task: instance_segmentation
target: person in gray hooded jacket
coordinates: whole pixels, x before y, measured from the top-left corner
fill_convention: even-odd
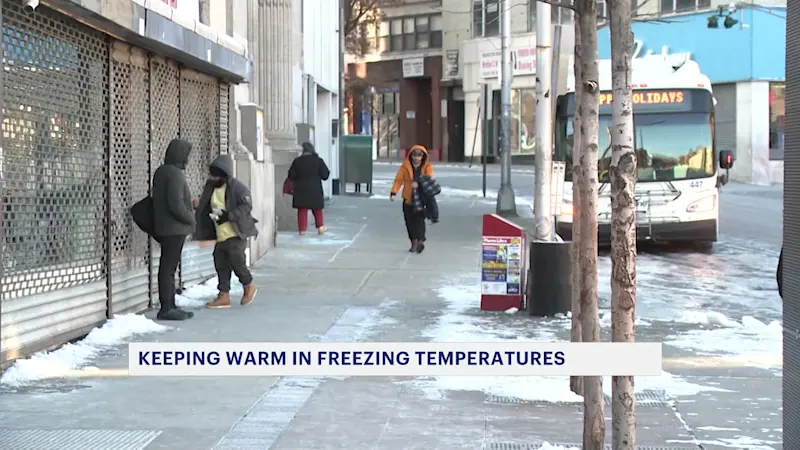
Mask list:
[[[175,301],[175,273],[180,262],[182,250],[187,236],[193,233],[195,228],[195,221],[190,190],[184,173],[192,147],[189,142],[179,139],[173,139],[168,146],[163,164],[155,171],[153,179],[152,195],[154,219],[154,237],[161,247],[158,280],[159,299],[161,306],[157,318],[161,320],[185,320],[193,317],[193,313],[185,311],[177,307]]]
[[[220,155],[210,164],[208,180],[197,206],[196,215],[197,228],[194,236],[196,240],[216,240],[213,256],[215,267],[218,277],[218,296],[206,306],[213,309],[226,308],[231,307],[230,289],[231,275],[235,274],[244,287],[244,293],[239,304],[243,306],[249,305],[254,299],[257,290],[253,282],[253,278],[247,266],[245,253],[248,238],[257,236],[256,220],[252,216],[252,204],[250,189],[234,177],[234,167],[232,159],[227,155]]]

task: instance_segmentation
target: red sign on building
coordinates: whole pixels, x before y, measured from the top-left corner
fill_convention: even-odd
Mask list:
[[[162,0],[162,2],[167,4],[171,7],[173,8],[177,8],[177,0]]]

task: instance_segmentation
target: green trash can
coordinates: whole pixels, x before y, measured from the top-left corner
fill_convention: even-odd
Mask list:
[[[366,194],[372,195],[373,169],[373,137],[370,135],[345,135],[342,140],[343,146],[340,158],[340,166],[341,168],[339,181],[341,185],[340,192],[343,194],[348,194],[347,189],[348,184],[354,184],[354,192],[349,193],[363,194],[362,185],[366,185]]]

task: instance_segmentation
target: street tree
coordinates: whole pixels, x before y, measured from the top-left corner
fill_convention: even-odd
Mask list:
[[[376,39],[382,16],[381,8],[395,6],[402,4],[404,0],[344,0],[344,44],[346,53],[358,57],[363,56],[375,49]]]
[[[612,157],[609,169],[611,192],[611,318],[612,342],[635,342],[636,268],[636,205],[635,192],[637,176],[637,161],[634,143],[632,100],[632,66],[633,44],[631,0],[606,0],[610,18],[610,28],[612,80],[612,130],[611,135]],[[612,449],[617,450],[634,450],[636,438],[635,431],[636,426],[634,381],[632,376],[614,376],[612,380]]]
[[[580,238],[578,242],[581,332],[582,342],[600,342],[600,332],[598,298],[598,217],[597,213],[598,191],[599,72],[597,57],[598,40],[597,35],[597,12],[595,0],[576,0],[574,3],[580,38],[580,51],[575,63],[580,65],[580,78],[575,80],[576,87],[580,83],[581,95],[576,100],[576,116],[580,116],[580,143],[578,191]],[[583,377],[584,419],[583,450],[604,450],[605,428],[602,377]]]
[[[581,308],[580,299],[581,287],[580,252],[581,248],[579,244],[581,240],[580,227],[581,196],[580,189],[581,184],[580,179],[582,175],[580,162],[583,145],[581,130],[581,112],[580,108],[583,90],[581,80],[582,80],[581,65],[577,62],[581,60],[581,46],[580,23],[577,19],[574,23],[574,62],[573,67],[575,83],[574,95],[576,105],[573,116],[572,180],[572,199],[573,215],[572,238],[573,243],[571,257],[572,274],[571,325],[571,342],[582,342],[581,327]],[[570,390],[578,395],[583,395],[583,377],[577,376],[570,376]]]

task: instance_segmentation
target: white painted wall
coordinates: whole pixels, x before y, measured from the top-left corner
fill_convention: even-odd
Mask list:
[[[331,93],[322,89],[318,89],[316,96],[316,148],[318,153],[323,159],[330,169],[333,164],[334,160],[331,130],[331,119],[332,97]],[[327,181],[323,183],[324,196],[329,199],[332,194],[332,182],[333,176]]]
[[[183,16],[194,20],[199,21],[199,0],[177,0],[177,6],[175,9]],[[218,0],[211,0],[212,13],[214,9],[214,3],[222,3],[224,8],[224,1]],[[163,2],[163,0],[157,0],[161,2],[169,4],[169,2]],[[224,31],[224,25],[221,29]]]
[[[303,14],[303,67],[304,73],[311,75],[319,86],[330,92],[338,92],[339,74],[338,2],[327,0],[303,0],[304,9]]]

